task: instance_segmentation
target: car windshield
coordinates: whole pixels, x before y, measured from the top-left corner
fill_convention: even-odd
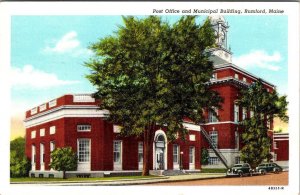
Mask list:
[[[242,164],[237,164],[232,167],[242,167]]]

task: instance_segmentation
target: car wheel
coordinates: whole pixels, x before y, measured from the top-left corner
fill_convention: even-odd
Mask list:
[[[253,176],[253,172],[251,170],[250,175],[251,178]]]
[[[275,174],[278,174],[280,172],[278,171],[280,170],[276,169],[274,170]]]
[[[259,171],[261,175],[265,175],[267,173],[263,170],[261,170]]]
[[[243,177],[243,172],[239,172],[239,176],[242,177]]]

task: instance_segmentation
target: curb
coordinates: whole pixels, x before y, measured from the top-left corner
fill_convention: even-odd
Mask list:
[[[43,182],[38,182],[34,181],[30,182],[12,182],[9,184],[31,184],[44,185],[48,185],[75,186],[118,186],[139,185],[149,184],[162,183],[179,182],[190,181],[201,180],[212,179],[225,178],[226,176],[227,175],[212,176],[208,176],[213,174],[207,174],[207,177],[181,178],[183,179],[177,178],[172,178],[168,176],[159,176],[159,178],[151,178],[131,179],[107,180],[82,181],[55,181],[51,182],[47,181]]]

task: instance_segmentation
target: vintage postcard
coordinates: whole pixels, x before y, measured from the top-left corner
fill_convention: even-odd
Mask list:
[[[3,126],[0,151],[4,154],[1,160],[0,195],[13,194],[46,194],[61,193],[118,194],[122,193],[137,194],[144,192],[149,194],[234,193],[299,194],[299,4],[295,2],[286,3],[278,2],[266,3],[170,2],[102,2],[10,3],[0,3],[0,66],[2,98],[1,122]]]

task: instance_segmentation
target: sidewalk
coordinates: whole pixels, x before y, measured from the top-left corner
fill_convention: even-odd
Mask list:
[[[188,181],[197,180],[208,179],[221,178],[226,176],[226,174],[224,173],[201,173],[197,174],[182,175],[174,176],[163,176],[156,178],[134,179],[109,180],[84,181],[62,181],[40,182],[13,182],[10,184],[17,185],[31,185],[60,186],[112,186],[133,185],[138,185],[154,183],[166,182],[183,181]]]

